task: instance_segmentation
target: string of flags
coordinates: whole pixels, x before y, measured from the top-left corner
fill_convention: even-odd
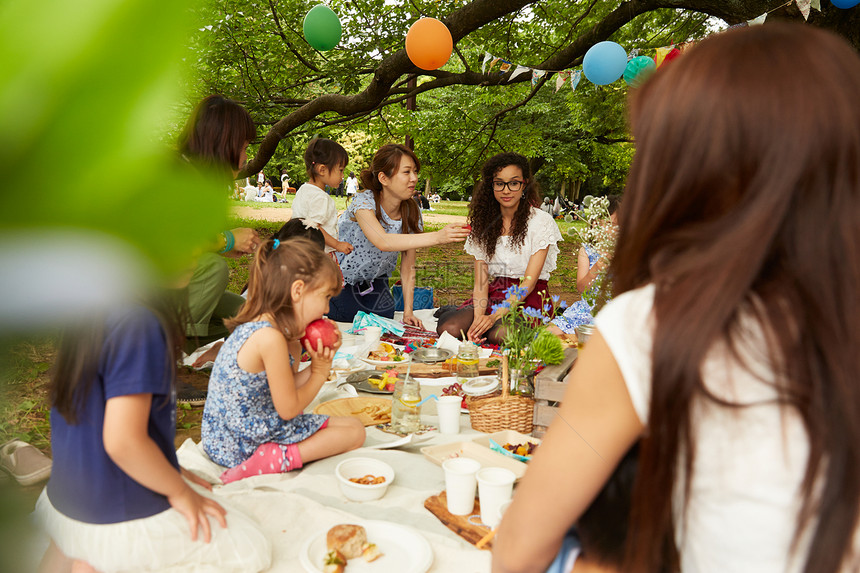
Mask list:
[[[684,43],[656,48],[654,57],[640,56],[638,47],[626,55],[626,61],[620,63],[621,71],[616,76],[610,71],[611,80],[603,81],[590,77],[588,70],[575,69],[557,70],[540,69],[517,64],[485,51],[481,68],[482,73],[491,73],[495,67],[498,73],[505,74],[513,69],[508,82],[526,73],[530,73],[532,86],[536,86],[541,79],[549,73],[556,73],[555,92],[563,88],[567,83],[574,92],[584,75],[594,83],[602,85],[612,82],[623,76],[627,84],[635,87],[639,83],[659,66],[679,56],[696,42],[684,42]],[[783,4],[747,21],[729,27],[729,29],[740,27],[760,25],[766,21],[768,14],[795,3],[806,21],[813,9],[821,11],[821,0],[789,0]],[[600,44],[611,44],[620,47],[612,42],[601,42],[588,51],[592,52],[595,48],[611,49]],[[588,66],[589,53],[583,63],[583,69]],[[608,62],[600,62],[598,65],[602,66]]]

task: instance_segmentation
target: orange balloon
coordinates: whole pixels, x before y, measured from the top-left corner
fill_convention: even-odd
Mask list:
[[[425,70],[435,70],[444,65],[449,59],[453,49],[453,41],[450,32],[442,22],[433,18],[422,18],[415,22],[410,28],[406,36],[405,45],[408,56],[415,66]]]

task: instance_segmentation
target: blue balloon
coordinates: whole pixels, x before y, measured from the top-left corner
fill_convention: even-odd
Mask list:
[[[848,9],[856,6],[860,4],[860,0],[831,0],[832,4],[836,7],[842,9]]]
[[[596,44],[587,51],[583,61],[583,72],[587,79],[596,85],[606,85],[618,80],[623,74],[627,64],[627,55],[625,49],[617,43],[609,41],[604,41]]]

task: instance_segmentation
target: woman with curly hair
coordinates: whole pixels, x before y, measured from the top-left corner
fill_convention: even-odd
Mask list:
[[[488,308],[504,301],[504,291],[513,284],[526,289],[525,306],[539,309],[548,295],[547,281],[555,267],[561,233],[552,217],[535,206],[539,204],[537,183],[532,180],[528,160],[522,155],[508,152],[499,154],[489,159],[482,168],[482,181],[477,187],[470,206],[469,223],[473,230],[465,244],[465,251],[475,257],[473,299],[460,308],[439,316],[437,332],[459,336],[464,332],[470,341],[498,344],[505,338],[499,321],[508,309],[500,308],[487,315]]]

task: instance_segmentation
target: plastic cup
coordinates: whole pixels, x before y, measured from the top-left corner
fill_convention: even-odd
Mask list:
[[[477,484],[476,474],[481,468],[479,461],[469,458],[453,458],[444,461],[442,465],[445,476],[447,504],[448,512],[454,515],[469,515],[473,512]]]
[[[460,419],[462,398],[459,396],[443,396],[438,398],[437,409],[439,424],[439,430],[441,434],[456,434],[460,432]]]
[[[381,339],[382,331],[381,327],[375,326],[369,326],[364,329],[363,332],[365,344],[367,345],[368,349],[372,351],[376,349]]]
[[[491,467],[479,470],[476,475],[479,495],[481,520],[484,525],[493,528],[500,522],[500,507],[511,499],[513,487],[516,476],[512,471],[503,468]]]

